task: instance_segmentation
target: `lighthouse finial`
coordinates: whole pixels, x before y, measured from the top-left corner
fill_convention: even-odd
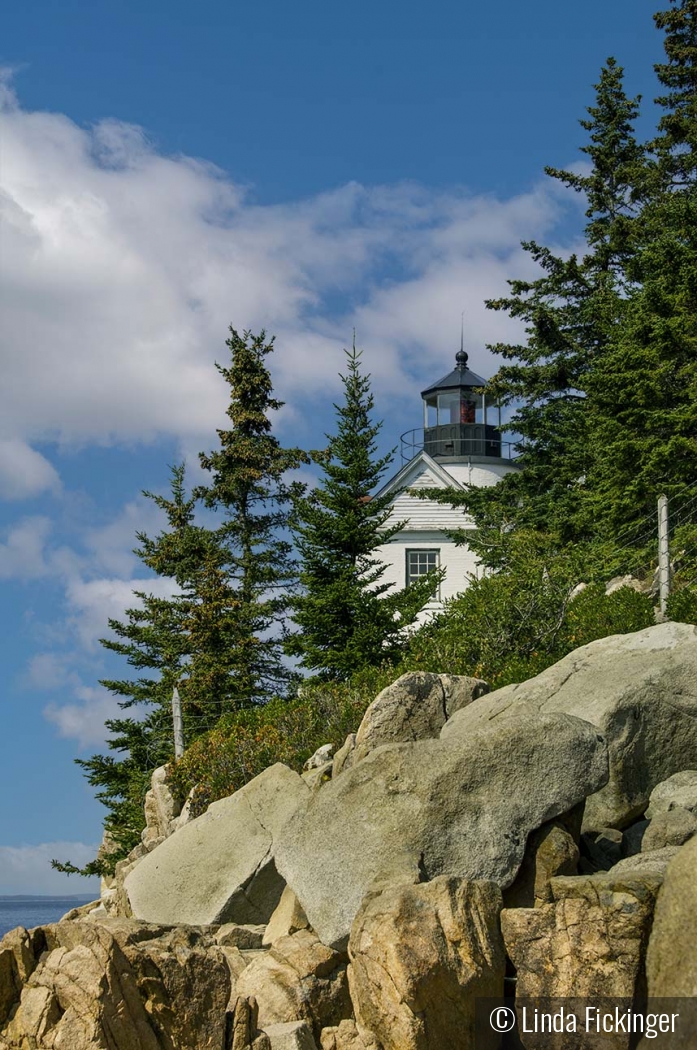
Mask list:
[[[468,355],[464,350],[464,310],[461,316],[461,344],[459,352],[456,355],[456,362],[458,367],[462,372],[466,369],[468,361]]]

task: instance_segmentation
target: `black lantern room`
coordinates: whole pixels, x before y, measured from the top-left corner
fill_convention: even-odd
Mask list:
[[[500,410],[498,406],[488,405],[483,389],[486,381],[467,368],[468,356],[462,348],[456,355],[456,368],[446,376],[422,392],[424,411],[424,450],[434,458],[501,457]],[[495,417],[497,425],[492,425]]]

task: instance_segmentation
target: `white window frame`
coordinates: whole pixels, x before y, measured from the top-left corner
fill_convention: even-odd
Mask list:
[[[441,564],[441,548],[427,547],[422,548],[414,547],[408,547],[405,552],[405,574],[406,586],[410,586],[429,571],[440,568]],[[424,573],[420,572],[413,576],[410,570],[410,561],[411,555],[435,555],[435,564],[429,568]],[[440,581],[430,600],[438,602],[441,600],[440,585]]]

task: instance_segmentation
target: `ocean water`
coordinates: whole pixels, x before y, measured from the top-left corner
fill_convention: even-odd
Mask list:
[[[55,922],[72,909],[93,900],[94,896],[51,897],[47,896],[7,897],[0,896],[0,937],[15,927],[22,926],[28,929],[37,926]]]

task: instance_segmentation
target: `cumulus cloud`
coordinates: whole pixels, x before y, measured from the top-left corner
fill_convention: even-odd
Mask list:
[[[45,557],[46,544],[51,528],[51,522],[46,516],[38,515],[21,519],[7,530],[4,540],[0,540],[0,579],[11,579],[30,580],[39,578],[47,574],[48,568]]]
[[[74,895],[97,896],[99,891],[99,880],[95,878],[69,877],[51,868],[51,860],[55,858],[61,860],[69,859],[78,866],[82,866],[95,857],[97,846],[78,842],[58,841],[33,845],[11,846],[0,846],[0,895]]]
[[[66,703],[51,702],[44,709],[44,716],[56,726],[60,736],[76,740],[81,748],[102,746],[106,738],[105,721],[118,716],[120,712],[117,698],[103,688],[87,686],[75,668],[95,657],[99,650],[99,639],[112,634],[108,626],[108,619],[123,620],[127,609],[140,607],[141,601],[134,592],[138,591],[168,598],[177,592],[174,580],[163,578],[122,579],[117,577],[86,579],[76,576],[66,581],[65,588],[67,611],[65,619],[68,641],[77,643],[79,649],[66,652],[49,651],[38,654],[31,660],[23,680],[23,685],[45,690],[66,687],[72,694],[72,699]],[[93,678],[101,674],[92,667]]]
[[[80,685],[74,689],[75,701],[64,704],[49,703],[44,709],[44,716],[56,726],[60,736],[76,740],[81,749],[103,746],[106,737],[105,722],[122,714],[117,698],[102,687],[91,687]]]
[[[57,492],[60,488],[60,480],[56,471],[46,458],[23,441],[15,438],[0,441],[0,498],[11,499],[22,499],[35,496],[46,491]]]
[[[127,502],[112,520],[99,526],[85,528],[84,541],[90,565],[94,570],[99,570],[125,578],[129,578],[140,563],[133,551],[137,544],[136,533],[141,532],[154,536],[165,526],[165,515],[151,500],[141,497]]]
[[[142,604],[133,592],[140,591],[160,597],[171,597],[177,590],[175,581],[165,578],[122,579],[118,578],[101,578],[86,580],[77,578],[67,581],[66,598],[69,612],[68,620],[81,644],[88,650],[95,649],[99,639],[109,634],[107,624],[109,619],[122,619],[127,608],[138,608]]]
[[[353,183],[300,202],[267,207],[249,204],[238,187],[211,165],[182,156],[159,154],[141,130],[109,119],[86,130],[59,114],[26,112],[6,89],[2,109],[3,163],[0,179],[2,362],[5,379],[0,396],[0,439],[6,443],[0,472],[11,495],[33,492],[58,485],[52,467],[30,447],[39,440],[70,442],[140,441],[164,434],[185,440],[211,432],[212,423],[222,418],[225,394],[211,362],[225,355],[223,344],[228,322],[278,333],[274,370],[281,393],[291,399],[335,388],[339,354],[355,321],[377,385],[388,392],[400,386],[408,370],[427,356],[439,362],[456,344],[459,313],[465,308],[474,364],[484,344],[504,336],[511,322],[483,311],[482,298],[502,291],[506,277],[526,267],[517,241],[549,229],[560,213],[558,195],[542,186],[506,201],[459,191],[435,193],[411,184],[367,188]]]

